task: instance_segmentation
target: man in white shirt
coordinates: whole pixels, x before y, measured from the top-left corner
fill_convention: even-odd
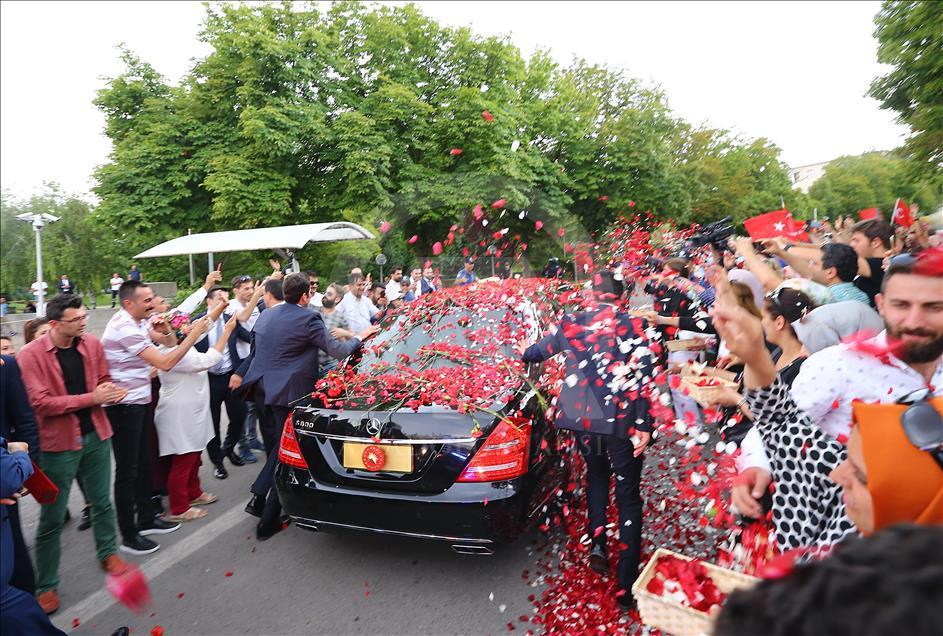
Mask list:
[[[343,299],[337,308],[343,315],[349,326],[349,330],[358,333],[368,329],[371,325],[371,320],[379,311],[368,296],[364,295],[365,280],[361,274],[352,274],[349,278],[349,293],[345,294]]]
[[[943,395],[943,273],[933,270],[929,262],[934,258],[943,260],[943,250],[937,249],[915,256],[904,254],[892,259],[884,275],[882,291],[875,299],[885,325],[885,331],[867,340],[827,348],[809,357],[803,365],[791,388],[791,394],[797,405],[828,434],[843,442],[850,433],[852,401],[892,403],[915,391],[930,387],[936,395]],[[755,429],[751,429],[742,443],[741,471],[744,476],[743,483],[732,488],[732,500],[741,513],[756,517],[760,509],[756,503],[771,482],[770,465]]]
[[[227,313],[231,315],[244,314],[249,305],[254,306],[248,318],[240,323],[246,332],[251,332],[261,312],[257,305],[265,288],[261,286],[255,286],[252,277],[248,275],[242,275],[232,279],[233,298],[229,302]],[[256,459],[251,450],[262,450],[264,447],[258,438],[258,415],[255,403],[251,401],[245,403],[243,431],[239,437],[239,447],[236,456],[246,463],[255,463]],[[236,353],[239,359],[233,361],[234,368],[238,368],[243,360],[249,356],[251,340],[246,340],[237,338],[235,342]],[[317,278],[314,274],[315,284]]]
[[[112,300],[111,308],[114,309],[116,307],[116,303],[120,287],[123,282],[123,278],[116,272],[114,272],[112,277],[110,280],[110,288],[111,292]]]
[[[403,276],[403,272],[402,268],[394,268],[389,280],[387,283],[385,288],[387,301],[391,302],[399,298],[402,294],[401,287],[401,283]]]
[[[309,271],[308,274],[309,279],[310,299],[308,305],[309,307],[317,309],[322,307],[323,294],[318,291],[319,287],[319,277],[315,271]]]
[[[411,271],[411,275],[410,277],[412,285],[412,292],[417,299],[422,293],[421,284],[422,278],[422,268],[416,267]]]

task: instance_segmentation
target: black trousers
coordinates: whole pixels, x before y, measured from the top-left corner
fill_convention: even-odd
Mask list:
[[[644,456],[633,457],[634,446],[630,440],[607,435],[589,434],[577,434],[578,447],[587,464],[587,504],[589,520],[589,536],[594,537],[594,541],[605,547],[607,517],[606,513],[609,502],[609,486],[612,475],[616,476],[615,495],[619,516],[619,539],[627,547],[621,550],[617,570],[619,588],[628,591],[637,578],[641,551],[642,517],[643,502],[640,492],[640,480]]]
[[[215,436],[207,445],[207,450],[211,461],[217,465],[221,464],[224,456],[234,449],[244,433],[246,410],[245,403],[234,396],[229,388],[229,382],[233,372],[222,374],[208,374],[210,391],[210,407]],[[220,438],[220,430],[221,408],[225,404],[229,422],[225,438],[221,445]]]
[[[112,444],[115,461],[114,497],[119,529],[123,538],[129,539],[137,533],[140,525],[148,525],[154,520],[154,511],[150,501],[152,486],[150,439],[146,427],[148,405],[141,404],[111,406],[105,409],[113,430]]]
[[[13,566],[9,584],[31,595],[35,595],[35,577],[28,549],[23,538],[17,502],[7,507],[13,546]]]
[[[274,484],[275,470],[277,466],[278,445],[281,429],[278,429],[279,434],[276,438],[275,444],[260,472],[250,489],[253,494],[267,498],[262,516],[262,522],[271,524],[277,521],[281,513],[281,507]],[[290,408],[286,406],[272,405],[266,405],[266,416],[271,422],[283,425],[290,412]]]
[[[257,388],[254,398],[258,420],[259,430],[265,450],[266,456],[277,454],[277,450],[284,422],[277,424],[273,418],[272,410],[264,404],[264,394],[261,388]]]

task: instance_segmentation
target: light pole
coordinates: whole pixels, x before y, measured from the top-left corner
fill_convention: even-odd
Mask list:
[[[383,267],[387,262],[387,258],[382,252],[375,257],[375,263],[379,266],[380,270],[380,282],[382,283],[384,280],[383,271]]]
[[[42,259],[41,230],[47,224],[58,221],[59,217],[44,213],[25,213],[17,216],[18,220],[31,223],[35,231],[36,249],[37,287],[37,316],[41,317],[45,315],[45,294],[43,288],[44,283],[43,276]]]

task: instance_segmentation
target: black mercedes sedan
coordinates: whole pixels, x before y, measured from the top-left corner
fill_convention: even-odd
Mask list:
[[[552,305],[541,300],[553,284],[547,281],[503,281],[444,290],[422,297],[393,319],[359,357],[321,381],[310,399],[303,399],[283,426],[275,481],[284,510],[298,527],[318,531],[361,531],[447,541],[457,553],[490,554],[495,544],[511,542],[535,522],[563,484],[565,460],[558,451],[559,435],[549,419],[546,395],[539,388],[555,370],[521,364],[513,345],[526,334],[533,338],[548,325],[554,311]]]

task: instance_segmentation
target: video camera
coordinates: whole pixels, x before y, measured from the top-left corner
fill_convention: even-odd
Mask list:
[[[734,233],[734,228],[731,215],[703,226],[701,230],[690,238],[687,244],[688,248],[693,250],[707,245],[711,245],[720,252],[728,249],[727,242]]]

